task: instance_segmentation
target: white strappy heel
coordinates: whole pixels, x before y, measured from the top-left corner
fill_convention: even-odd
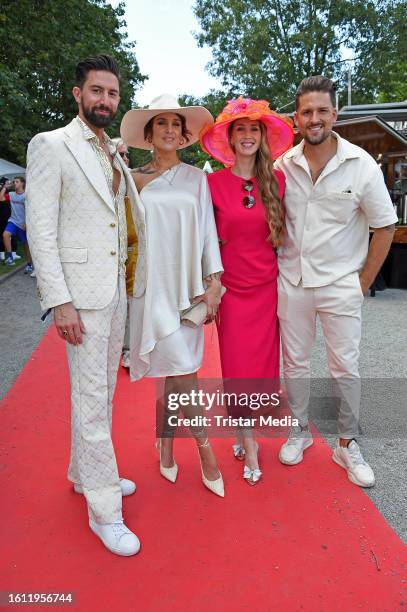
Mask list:
[[[202,462],[201,457],[198,450],[200,462],[201,467],[202,481],[205,486],[212,492],[220,497],[224,497],[224,484],[223,479],[221,473],[216,480],[208,480],[205,475],[202,466]],[[211,446],[207,437],[206,440],[200,445],[198,441],[198,447],[206,447]]]

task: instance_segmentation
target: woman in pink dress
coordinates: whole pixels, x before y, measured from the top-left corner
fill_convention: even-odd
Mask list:
[[[235,379],[260,379],[251,390],[263,391],[265,380],[267,389],[279,390],[279,332],[277,314],[277,283],[278,269],[276,249],[282,242],[284,231],[284,213],[282,201],[285,187],[285,178],[281,172],[273,169],[273,160],[293,145],[293,130],[290,120],[270,110],[268,102],[241,98],[229,102],[212,127],[201,135],[201,144],[208,153],[227,167],[208,176],[213,203],[224,271],[221,282],[227,289],[219,309],[218,330],[223,379],[225,379],[225,390],[230,391],[238,386]],[[251,428],[238,428],[238,442],[233,447],[235,457],[245,461],[243,477],[250,484],[256,484],[262,477],[258,462],[258,447]]]

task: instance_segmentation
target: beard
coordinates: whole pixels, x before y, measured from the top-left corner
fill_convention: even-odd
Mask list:
[[[331,130],[323,129],[322,133],[319,135],[312,136],[305,132],[303,137],[306,142],[311,145],[315,146],[320,144],[326,140],[330,136],[331,132]]]
[[[93,107],[87,107],[83,106],[83,113],[88,122],[92,125],[97,128],[105,128],[111,125],[115,117],[115,112],[114,114],[111,110],[101,105]],[[101,115],[97,113],[98,110],[102,110],[108,112],[108,115]]]

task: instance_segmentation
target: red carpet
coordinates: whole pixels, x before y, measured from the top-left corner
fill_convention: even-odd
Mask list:
[[[114,425],[116,445],[121,474],[136,479],[138,490],[135,495],[124,499],[125,520],[142,540],[142,553],[129,559],[111,555],[88,529],[86,508],[82,497],[73,493],[65,477],[69,445],[69,405],[67,369],[63,344],[50,329],[1,405],[2,445],[1,478],[2,501],[0,590],[26,592],[75,592],[75,609],[83,611],[176,611],[211,612],[229,610],[284,611],[395,611],[403,608],[402,585],[406,583],[404,546],[363,491],[349,482],[344,471],[332,462],[330,448],[318,439],[302,464],[293,469],[279,464],[277,457],[279,440],[260,440],[264,482],[250,489],[241,479],[242,464],[232,459],[229,439],[213,440],[227,489],[223,500],[208,492],[201,483],[197,453],[191,440],[175,440],[176,458],[181,470],[175,486],[160,477],[154,448],[155,388],[152,380],[130,385],[126,371],[120,370]],[[216,335],[211,343],[209,332],[203,376],[216,376],[219,372]]]

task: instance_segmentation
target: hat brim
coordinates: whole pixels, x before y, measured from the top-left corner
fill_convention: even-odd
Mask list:
[[[211,127],[214,122],[212,115],[207,109],[201,106],[184,107],[163,109],[133,109],[128,111],[123,118],[120,129],[121,137],[128,146],[146,150],[152,150],[152,144],[148,142],[144,139],[144,129],[149,120],[158,115],[165,113],[175,113],[185,117],[187,129],[190,133],[188,141],[178,147],[178,149],[182,149],[192,145],[198,141],[202,131]]]
[[[261,121],[266,126],[268,143],[273,161],[293,146],[294,134],[292,123],[288,117],[281,116],[275,113],[256,117],[252,115],[238,115],[220,123],[209,127],[203,131],[200,139],[201,145],[206,152],[215,159],[228,167],[233,166],[236,159],[235,154],[229,144],[228,129],[230,124],[240,118],[248,118]]]

